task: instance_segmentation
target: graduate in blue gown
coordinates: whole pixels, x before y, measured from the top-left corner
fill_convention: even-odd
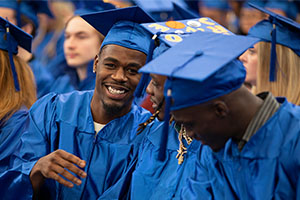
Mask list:
[[[188,182],[181,192],[181,199],[298,199],[300,190],[299,175],[300,165],[299,158],[300,108],[288,102],[283,98],[275,98],[268,92],[254,96],[243,84],[246,73],[245,69],[237,57],[249,47],[258,42],[252,37],[214,35],[198,32],[189,37],[181,43],[175,46],[144,67],[151,72],[168,76],[165,87],[165,98],[170,100],[170,110],[176,121],[184,125],[189,136],[201,141],[206,146],[198,154],[197,167],[192,178]]]
[[[147,91],[153,104],[153,107],[156,111],[152,117],[146,122],[140,125],[140,133],[146,135],[140,148],[137,165],[132,175],[131,191],[131,199],[156,199],[160,198],[165,199],[179,199],[181,189],[185,184],[188,178],[194,176],[196,155],[201,147],[200,142],[190,139],[186,134],[184,127],[174,121],[170,124],[163,121],[165,115],[164,111],[165,107],[165,101],[163,93],[164,84],[167,77],[156,74],[150,74],[152,79],[147,87]],[[174,44],[162,38],[167,38],[168,34],[166,33],[158,37],[161,44],[154,50],[153,57],[154,59],[159,56],[171,46],[174,46]],[[204,19],[204,18],[192,19],[177,21],[174,22],[185,24],[187,26],[191,24]],[[164,127],[166,123],[169,130],[167,140],[164,142],[164,136],[165,134]],[[211,32],[211,29],[202,26],[202,31],[206,31]],[[186,37],[192,35],[186,32],[176,36],[188,35]],[[161,154],[166,154],[164,158],[160,160]],[[144,26],[147,27],[153,27],[150,23]],[[140,71],[143,72],[150,73],[142,68]],[[152,33],[158,32],[156,30],[150,29]],[[205,19],[211,20],[211,24],[215,24],[215,22],[208,18]],[[163,22],[158,24],[164,25],[168,23]],[[175,37],[174,31],[170,30],[174,37]],[[141,133],[142,128],[146,129]],[[226,34],[230,34],[229,30]],[[188,28],[183,28],[182,31]]]
[[[20,29],[4,19],[0,17],[0,36],[1,40],[0,43],[1,65],[1,82],[0,125],[0,174],[10,167],[9,166],[12,161],[11,156],[15,151],[21,135],[26,129],[28,120],[27,111],[36,100],[36,94],[33,74],[28,65],[16,55],[18,51],[18,44],[30,52],[32,37],[24,32]]]
[[[153,74],[149,74],[152,78],[147,88],[147,92],[150,96],[155,112],[153,116],[140,126],[138,134],[146,134],[140,148],[136,167],[132,174],[132,179],[130,193],[130,199],[163,199],[180,198],[180,188],[185,184],[186,179],[192,175],[196,154],[200,145],[199,141],[194,141],[186,135],[184,128],[173,122],[169,125],[169,134],[166,146],[166,157],[162,161],[158,159],[161,152],[160,150],[162,134],[165,134],[163,130],[164,126],[164,110],[165,106],[163,90],[166,77]],[[164,42],[154,50],[153,57],[154,59],[168,49]]]
[[[65,66],[64,74],[59,76],[52,81],[39,92],[39,97],[40,97],[50,92],[61,93],[65,93],[77,90],[81,91],[86,90],[90,90],[94,89],[95,85],[95,80],[96,76],[93,72],[93,60],[95,56],[98,52],[102,42],[104,38],[99,32],[90,25],[79,16],[81,14],[94,12],[100,9],[96,9],[97,7],[94,9],[80,9],[76,11],[74,16],[66,23],[65,32],[64,48]]]
[[[106,37],[102,44],[100,52],[95,59],[94,70],[96,74],[96,87],[94,91],[76,92],[58,95],[52,93],[44,97],[33,105],[29,113],[30,122],[28,131],[21,138],[21,143],[14,166],[11,170],[11,174],[15,174],[18,170],[19,175],[10,186],[11,189],[19,187],[22,182],[30,182],[33,184],[23,185],[28,194],[22,198],[32,198],[33,192],[36,197],[46,195],[54,199],[99,199],[103,193],[115,184],[124,172],[132,167],[137,154],[139,145],[144,135],[136,136],[136,130],[138,125],[150,116],[149,112],[133,104],[133,93],[141,77],[137,70],[145,63],[150,43],[150,36],[138,23],[154,21],[144,11],[136,7],[89,14],[82,17]],[[127,190],[119,190],[121,198]],[[127,13],[135,13],[131,17]],[[10,195],[15,198],[16,193]]]
[[[51,12],[48,6],[47,1],[20,1],[13,0],[9,1],[1,1],[0,4],[1,17],[10,19],[16,25],[23,29],[22,30],[35,37],[39,27],[39,21],[37,15],[39,14],[43,14],[50,18],[53,17]],[[45,65],[33,54],[19,47],[18,57],[19,56],[27,62],[31,68],[34,74],[37,88],[37,93],[39,98],[44,93],[46,87],[47,89],[53,80],[54,82],[54,78],[48,70],[47,70]]]

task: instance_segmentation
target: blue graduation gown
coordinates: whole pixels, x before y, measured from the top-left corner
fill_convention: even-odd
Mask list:
[[[54,78],[42,64],[38,59],[33,59],[29,64],[31,68],[35,78],[35,81],[37,89],[37,94],[38,98],[39,98],[48,93],[52,83],[54,82]]]
[[[144,139],[139,152],[137,166],[132,176],[131,191],[131,199],[135,200],[144,199],[176,199],[180,197],[180,190],[185,184],[187,178],[191,176],[194,168],[195,168],[196,153],[201,146],[201,143],[197,141],[193,141],[190,145],[184,144],[187,148],[187,153],[185,154],[183,163],[180,166],[176,157],[179,146],[178,134],[174,127],[174,122],[169,128],[169,134],[167,144],[166,160],[162,161],[158,160],[160,145],[161,134],[163,134],[163,127],[164,123],[157,120],[144,131],[147,135]]]
[[[0,173],[1,173],[8,169],[10,164],[12,161],[12,155],[15,151],[19,141],[20,141],[21,134],[25,131],[28,125],[28,114],[27,110],[23,109],[20,110],[15,112],[8,120],[3,123],[1,121],[0,126]]]
[[[46,85],[44,85],[43,91],[39,91],[39,97],[43,96],[51,92],[59,93],[59,94],[71,92],[75,90],[81,91],[88,90],[93,90],[95,87],[95,83],[96,75],[92,72],[93,70],[93,61],[92,61],[88,64],[87,73],[87,77],[82,81],[80,81],[77,74],[75,69],[68,67],[65,74],[61,76],[60,76],[51,82]]]
[[[143,138],[143,135],[136,136],[136,130],[139,123],[143,122],[150,117],[150,113],[140,107],[133,105],[131,111],[127,114],[110,122],[95,135],[93,120],[90,107],[93,91],[79,92],[58,95],[52,93],[37,101],[30,110],[29,114],[30,118],[29,130],[22,135],[20,149],[16,156],[22,160],[15,162],[15,166],[22,170],[20,176],[28,177],[32,168],[38,159],[58,149],[62,149],[79,157],[87,162],[85,169],[88,175],[86,179],[82,179],[82,185],[71,188],[65,187],[48,178],[47,186],[52,198],[61,199],[95,199],[115,184],[124,172],[130,168],[138,152],[138,148]],[[27,197],[31,197],[32,192],[28,187],[28,193]],[[21,168],[17,166],[21,164]]]
[[[187,187],[183,190],[182,197],[189,199],[286,199],[300,199],[300,111],[300,107],[294,105],[281,98],[276,99],[282,104],[278,110],[251,138],[246,144],[240,153],[237,144],[230,139],[222,150],[216,153],[207,148],[205,151],[200,151],[195,176],[190,179]]]

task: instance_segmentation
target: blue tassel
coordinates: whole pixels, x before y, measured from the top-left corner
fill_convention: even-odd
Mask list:
[[[20,9],[21,5],[20,6],[21,2],[22,1],[18,1],[16,11],[16,15],[17,25],[18,27],[22,27],[21,17],[21,13]]]
[[[9,27],[8,21],[7,20],[6,27],[6,31],[8,46],[8,53],[11,67],[14,80],[14,83],[16,91],[20,91],[20,89],[18,79],[17,73],[15,67],[13,60],[13,56],[11,48],[12,44],[11,46],[11,37]]]
[[[146,88],[150,81],[150,75],[145,73],[143,73],[140,80],[138,85],[135,91],[135,97],[138,98],[142,97],[144,94],[146,90]]]
[[[276,81],[276,63],[277,59],[276,50],[276,26],[277,25],[273,24],[273,29],[271,34],[272,34],[271,48],[270,63],[270,69],[269,80],[272,82]]]
[[[165,160],[166,156],[166,149],[168,138],[169,125],[170,117],[170,111],[172,96],[172,92],[171,88],[168,88],[167,91],[167,96],[165,100],[165,108],[164,119],[163,132],[161,137],[160,146],[158,157],[158,160],[163,161]]]
[[[137,87],[135,91],[135,97],[139,98],[145,94],[146,88],[148,85],[150,81],[150,75],[148,74],[142,74],[142,76]],[[147,57],[146,63],[150,62],[151,61],[153,56],[153,52],[155,48],[155,40],[159,35],[160,33],[153,35],[151,42],[150,43],[150,44]]]

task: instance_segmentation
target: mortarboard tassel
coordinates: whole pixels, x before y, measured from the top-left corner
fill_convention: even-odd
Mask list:
[[[22,27],[21,16],[21,10],[20,9],[21,5],[21,1],[23,0],[17,0],[16,15],[17,25],[18,27]]]
[[[170,111],[172,96],[172,90],[173,89],[169,88],[167,90],[167,95],[165,99],[165,104],[166,102],[165,108],[164,119],[163,132],[160,143],[160,147],[159,151],[158,158],[160,161],[164,161],[166,156],[166,144],[168,140],[169,120],[170,122]]]
[[[276,50],[276,26],[274,21],[273,23],[273,29],[271,33],[272,39],[271,43],[271,47],[270,64],[270,69],[269,80],[272,82],[276,81],[276,63],[277,59]]]
[[[168,134],[170,117],[170,111],[172,100],[172,91],[171,84],[173,83],[170,83],[168,88],[166,88],[167,94],[167,95],[165,99],[166,104],[165,105],[164,122],[163,133],[161,137],[159,153],[159,157],[157,158],[161,161],[164,161],[165,159],[166,150],[166,146],[168,138]],[[190,62],[197,57],[203,55],[203,51],[201,50],[199,50],[195,52],[191,58],[187,60],[184,64],[174,69],[167,81],[168,83],[168,81],[172,82],[173,75],[178,71],[183,68]]]
[[[150,75],[148,74],[143,73],[140,80],[138,85],[135,91],[135,97],[139,98],[140,97],[144,95],[146,88],[149,83],[150,79]],[[153,52],[156,46],[155,43],[156,38],[160,35],[160,32],[159,32],[153,36],[151,41],[150,44],[147,58],[146,63],[150,62],[151,61],[153,56]]]
[[[9,24],[7,20],[6,27],[6,33],[8,44],[8,53],[11,67],[14,80],[14,83],[16,91],[20,91],[20,89],[18,79],[17,73],[15,67],[13,60],[13,56],[11,48],[12,44],[11,46],[11,37],[9,28]]]

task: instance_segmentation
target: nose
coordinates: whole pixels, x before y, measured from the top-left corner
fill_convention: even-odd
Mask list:
[[[239,58],[239,59],[243,64],[247,62],[247,56],[248,50],[242,54]]]
[[[125,70],[121,67],[119,67],[112,75],[111,77],[113,77],[111,78],[118,82],[124,82],[128,81],[128,78],[127,78]]]
[[[149,95],[153,96],[153,91],[152,80],[151,80],[146,89],[146,91]]]
[[[65,39],[64,44],[64,48],[67,49],[74,49],[75,47],[74,43],[75,44],[73,37],[70,36],[69,38]]]

